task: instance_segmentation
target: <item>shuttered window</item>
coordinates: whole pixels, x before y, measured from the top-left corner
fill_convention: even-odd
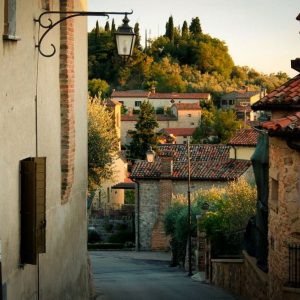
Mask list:
[[[45,253],[46,249],[45,233],[46,225],[45,209],[46,175],[46,157],[37,157],[33,158],[28,158],[21,161],[21,263],[36,264],[36,258],[38,253]]]

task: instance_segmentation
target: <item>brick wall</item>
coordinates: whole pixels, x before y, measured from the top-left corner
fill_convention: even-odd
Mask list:
[[[169,237],[166,236],[164,229],[164,224],[163,222],[165,213],[170,205],[172,197],[173,189],[173,187],[172,180],[160,180],[159,183],[159,206],[158,215],[155,224],[153,228],[151,239],[151,250],[156,251],[163,251],[168,249],[169,247]]]
[[[61,93],[60,98],[61,120],[61,199],[62,203],[66,203],[68,201],[74,179],[74,167],[75,145],[75,132],[74,101],[74,21],[72,18],[60,24],[60,74],[59,78],[60,82],[60,89]],[[65,11],[73,11],[73,1],[61,0],[60,3],[60,10]]]

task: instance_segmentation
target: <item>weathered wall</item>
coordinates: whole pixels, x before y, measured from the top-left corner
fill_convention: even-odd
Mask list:
[[[236,295],[242,296],[248,300],[264,300],[268,299],[268,275],[262,272],[256,265],[255,259],[251,257],[244,253],[244,259],[212,259],[212,283],[227,290]]]
[[[271,299],[278,299],[282,297],[282,290],[283,286],[288,280],[288,245],[291,243],[300,243],[300,211],[299,188],[299,176],[300,156],[298,151],[290,149],[283,139],[275,138],[270,138],[270,172],[269,185],[270,189],[269,196],[269,261],[270,287],[270,295]],[[278,183],[277,188],[275,183]]]
[[[37,17],[42,12],[39,0],[25,1],[17,0],[17,35],[21,37],[21,41],[0,41],[0,61],[1,65],[0,76],[1,87],[0,92],[0,135],[4,142],[0,150],[0,180],[1,184],[0,199],[0,239],[2,243],[2,269],[3,281],[7,288],[7,299],[37,299],[37,285],[38,267],[30,265],[19,268],[20,229],[19,178],[19,161],[27,157],[39,155],[47,157],[46,217],[47,221],[46,234],[46,253],[40,255],[39,270],[40,299],[87,299],[86,209],[87,123],[86,115],[87,79],[87,59],[86,18],[74,19],[74,122],[75,141],[73,185],[67,202],[62,205],[61,190],[61,121],[59,69],[59,40],[60,32],[59,27],[53,29],[45,39],[44,50],[48,52],[50,43],[55,45],[58,52],[52,59],[39,56],[35,44],[38,34],[38,27],[33,21],[33,17]],[[36,153],[35,98],[37,89],[37,141],[38,153]],[[74,9],[85,10],[85,1],[76,1]],[[0,20],[3,20],[4,0],[0,0]],[[58,1],[53,1],[51,9],[59,10]],[[0,32],[2,36],[3,24],[0,24]]]

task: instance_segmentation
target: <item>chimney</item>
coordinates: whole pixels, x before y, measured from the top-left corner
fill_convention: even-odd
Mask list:
[[[171,177],[173,174],[173,156],[171,151],[169,152],[164,152],[164,153],[160,155],[161,161],[161,165],[160,169],[161,177]]]

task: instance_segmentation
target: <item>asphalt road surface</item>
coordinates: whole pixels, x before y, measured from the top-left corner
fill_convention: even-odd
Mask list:
[[[236,298],[222,290],[212,285],[192,280],[182,269],[169,267],[170,257],[169,253],[146,252],[104,251],[91,251],[90,254],[93,272],[95,295],[97,300],[191,300],[195,299],[200,300],[232,300]]]

